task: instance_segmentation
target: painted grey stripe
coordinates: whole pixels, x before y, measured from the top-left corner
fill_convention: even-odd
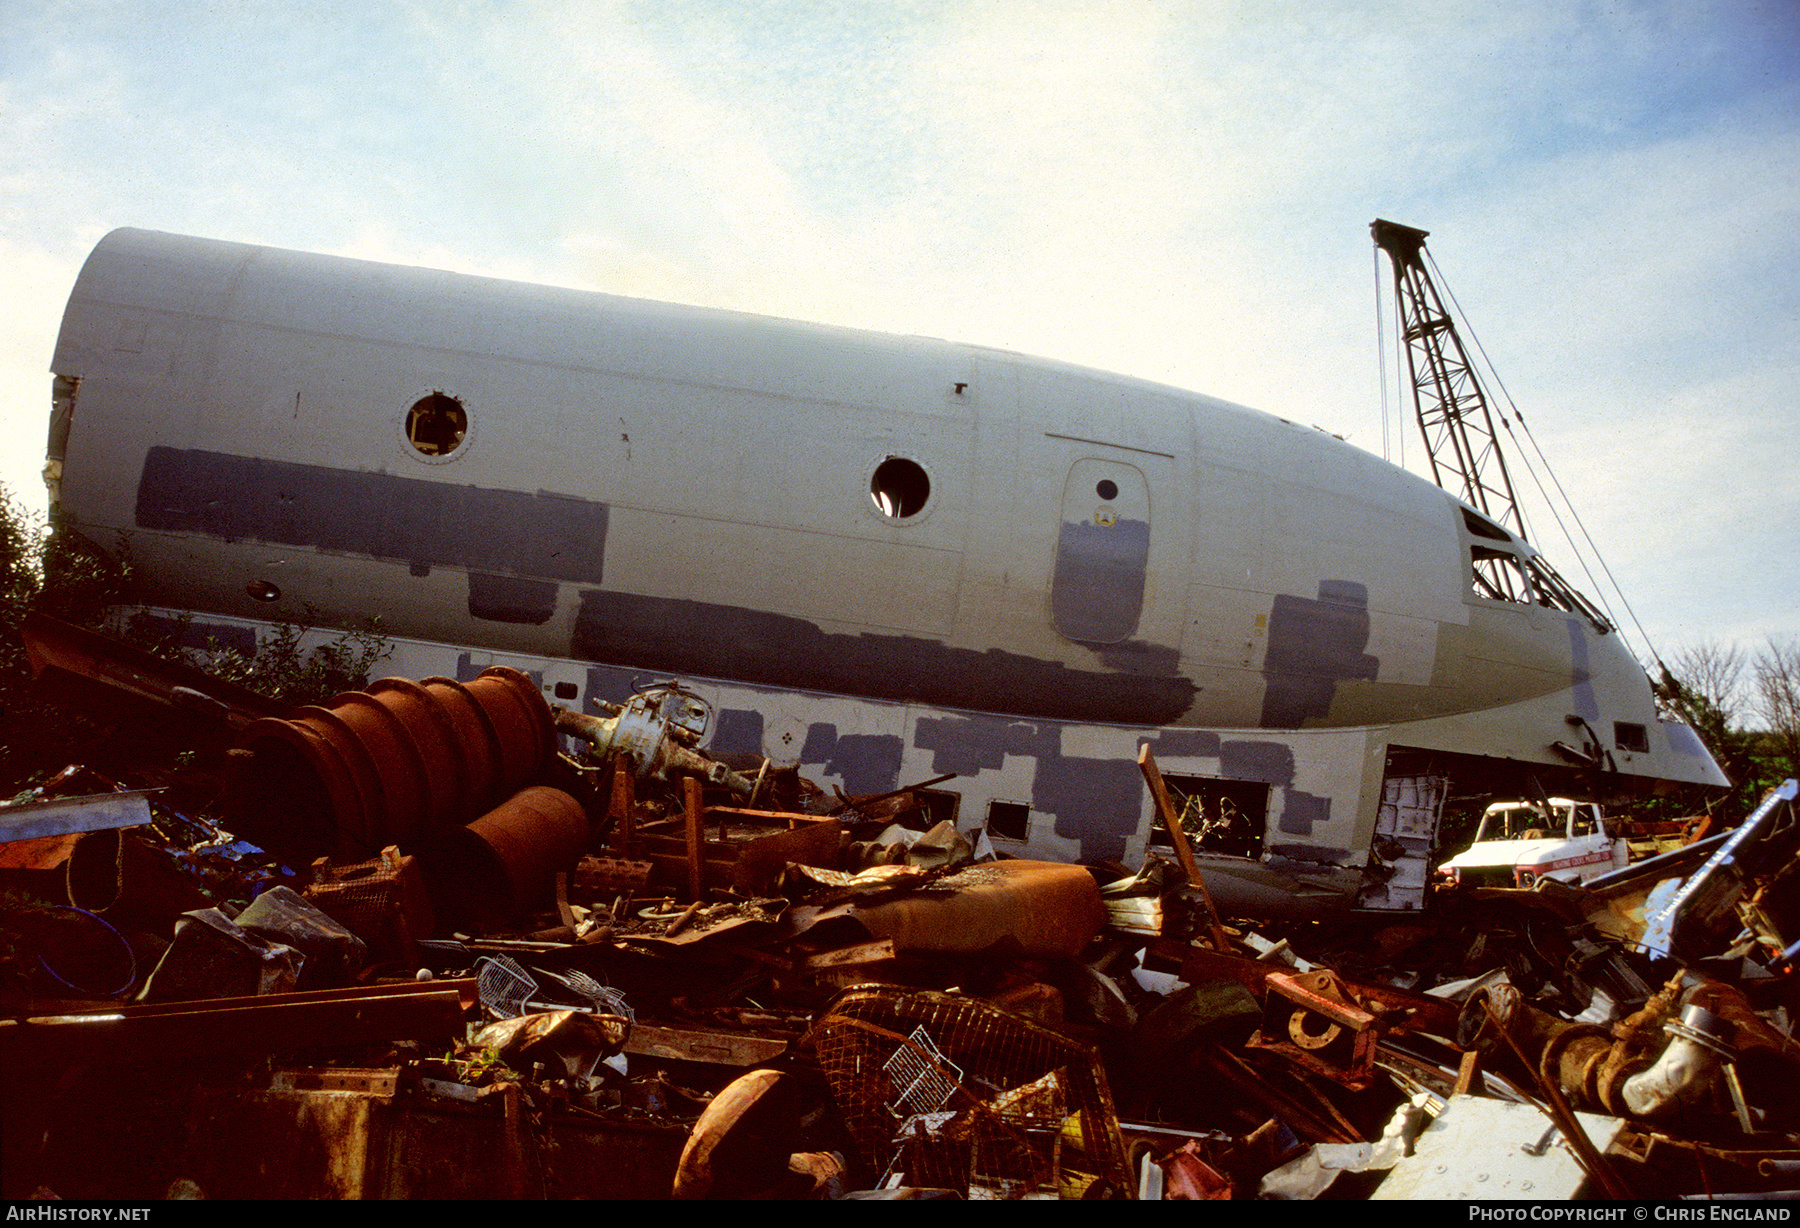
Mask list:
[[[997,649],[984,651],[952,647],[933,640],[897,635],[828,633],[807,620],[717,604],[583,589],[570,655],[580,659],[747,683],[1014,715],[1137,725],[1175,723],[1188,708],[1197,689],[1191,680],[1179,676],[1092,672]]]
[[[547,492],[528,493],[203,451],[155,447],[147,454],[138,490],[135,521],[140,528],[314,548],[407,562],[463,567],[471,570],[593,583],[602,581],[609,505]]]

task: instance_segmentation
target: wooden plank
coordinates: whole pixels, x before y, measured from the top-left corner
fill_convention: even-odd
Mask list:
[[[689,898],[697,901],[702,898],[705,879],[705,844],[701,796],[704,784],[698,779],[688,775],[682,779],[682,786],[686,823]]]
[[[750,822],[776,826],[785,825],[791,828],[823,823],[837,823],[841,820],[835,815],[821,815],[799,812],[775,811],[723,806],[712,806],[705,809],[708,816],[719,816],[721,820],[735,818]]]
[[[1165,785],[1148,743],[1141,747],[1138,762],[1140,770],[1150,788],[1157,813],[1169,834],[1188,880],[1200,893],[1208,915],[1214,948],[1222,952],[1230,950],[1217,912],[1192,851],[1169,799]]]
[[[825,868],[837,868],[840,864],[843,829],[834,818],[823,824],[813,824],[747,841],[741,847],[730,873],[731,886],[742,893],[757,896],[773,895],[776,891],[787,864],[796,863]]]

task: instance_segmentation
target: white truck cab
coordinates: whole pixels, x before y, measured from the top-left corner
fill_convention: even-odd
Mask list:
[[[1612,834],[1598,804],[1550,797],[1548,813],[1540,801],[1496,801],[1485,809],[1472,846],[1442,864],[1439,872],[1454,881],[1486,886],[1531,886],[1544,877],[1577,884],[1627,864],[1630,855],[1626,839]]]

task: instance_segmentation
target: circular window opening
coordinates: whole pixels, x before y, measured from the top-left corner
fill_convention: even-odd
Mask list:
[[[1108,479],[1103,479],[1097,483],[1096,490],[1097,495],[1103,500],[1110,501],[1116,498],[1118,493],[1118,487],[1114,482]]]
[[[901,519],[917,515],[924,507],[930,495],[930,481],[923,467],[913,460],[890,455],[876,468],[870,482],[871,499],[882,514],[890,518]]]
[[[468,427],[468,414],[457,398],[438,392],[434,392],[414,403],[406,417],[406,432],[408,440],[417,451],[426,456],[441,457],[452,453],[463,443]]]

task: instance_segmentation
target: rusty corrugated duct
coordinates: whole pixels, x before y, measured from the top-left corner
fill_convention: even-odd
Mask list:
[[[412,844],[436,827],[466,823],[520,789],[538,774],[554,749],[554,729],[549,708],[531,679],[517,670],[495,666],[466,684],[445,678],[379,680],[365,691],[344,693],[322,706],[301,707],[291,719],[265,718],[246,728],[225,800],[227,821],[233,830],[290,861],[327,853],[347,861],[372,857],[388,844]]]

